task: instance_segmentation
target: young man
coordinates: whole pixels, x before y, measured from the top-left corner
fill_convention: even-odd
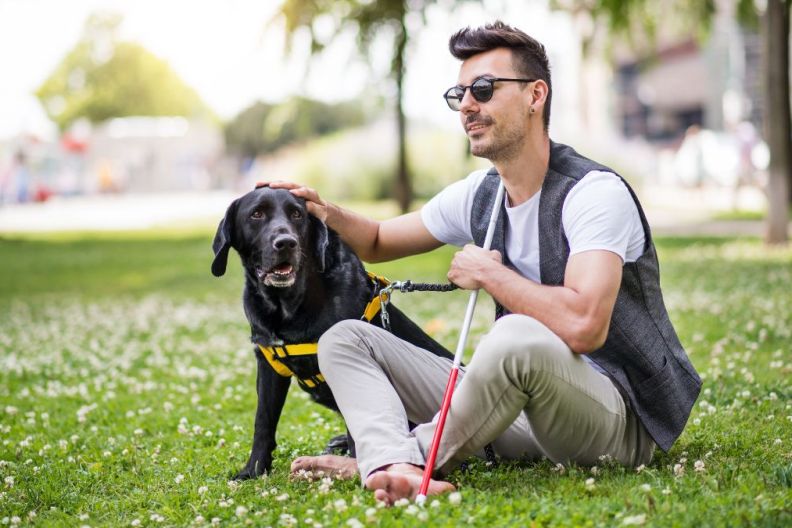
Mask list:
[[[498,319],[482,340],[455,391],[436,463],[442,475],[471,455],[479,455],[488,443],[500,457],[594,465],[604,455],[630,467],[650,462],[656,444],[666,451],[681,433],[700,388],[700,380],[679,342],[663,304],[657,260],[648,225],[635,195],[614,172],[549,139],[551,81],[545,47],[521,31],[498,22],[479,28],[461,30],[450,39],[450,52],[462,62],[457,85],[444,94],[450,109],[457,110],[474,154],[492,161],[491,171],[478,171],[442,191],[420,211],[379,223],[323,201],[314,190],[291,183],[272,183],[308,200],[310,211],[334,229],[365,261],[385,261],[432,250],[444,243],[465,246],[454,256],[447,278],[464,289],[484,288],[496,301]],[[381,329],[359,321],[342,321],[319,340],[319,364],[356,443],[357,460],[333,456],[297,458],[291,470],[318,469],[350,476],[358,469],[366,487],[387,503],[416,496],[451,363],[402,341]],[[499,180],[505,183],[506,195],[491,252],[477,246],[481,246]],[[429,494],[453,490],[451,483],[433,479]],[[410,432],[407,420],[420,424]]]

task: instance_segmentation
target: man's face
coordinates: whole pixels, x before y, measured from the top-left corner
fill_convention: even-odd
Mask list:
[[[475,100],[468,89],[461,102],[460,111],[460,119],[470,141],[472,154],[493,161],[507,160],[518,153],[530,126],[529,113],[532,97],[531,92],[524,83],[514,82],[495,82],[493,96],[489,101],[482,103]],[[463,62],[458,79],[458,85],[467,86],[480,77],[520,78],[524,76],[515,71],[512,61],[512,51],[506,48],[497,48],[486,52],[477,54]]]

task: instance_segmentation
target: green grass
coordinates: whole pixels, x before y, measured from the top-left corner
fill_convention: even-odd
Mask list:
[[[255,405],[253,357],[240,301],[241,275],[234,257],[222,280],[209,275],[211,232],[186,231],[101,235],[69,235],[0,240],[0,525],[52,526],[173,526],[204,525],[217,518],[222,526],[353,525],[411,526],[421,524],[440,526],[617,526],[635,523],[656,526],[790,526],[792,518],[792,250],[767,250],[755,239],[660,239],[659,244],[665,299],[682,341],[704,380],[704,390],[684,434],[668,454],[661,453],[641,472],[606,463],[594,470],[572,466],[559,470],[548,462],[530,464],[507,463],[493,469],[479,462],[450,476],[461,490],[462,502],[453,506],[445,496],[422,511],[409,506],[380,510],[356,482],[292,482],[286,473],[293,456],[314,453],[343,428],[339,417],[309,402],[301,391],[293,388],[280,424],[274,471],[270,477],[229,485],[229,475],[243,465],[248,454]],[[467,296],[463,293],[397,295],[396,302],[449,347],[453,348]],[[443,280],[451,250],[372,268],[395,279]],[[492,305],[482,298],[473,327],[473,345],[487,327]]]

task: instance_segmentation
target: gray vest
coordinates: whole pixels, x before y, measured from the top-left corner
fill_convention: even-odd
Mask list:
[[[658,445],[666,452],[682,432],[701,388],[701,380],[688,358],[669,319],[660,288],[658,262],[648,223],[635,193],[625,182],[638,209],[645,234],[644,252],[636,262],[624,264],[622,280],[605,344],[588,355],[613,382]],[[549,167],[542,186],[539,206],[540,282],[547,285],[562,285],[569,254],[569,246],[562,224],[562,207],[568,192],[591,170],[613,171],[582,156],[568,146],[551,142]],[[483,243],[499,180],[498,172],[492,168],[476,192],[471,219],[471,228],[474,240],[479,247]],[[491,246],[505,256],[506,212],[503,205]],[[508,312],[496,303],[496,318]]]

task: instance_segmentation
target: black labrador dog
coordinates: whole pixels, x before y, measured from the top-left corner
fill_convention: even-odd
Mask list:
[[[292,377],[296,377],[300,386],[318,403],[338,411],[333,395],[319,371],[315,345],[322,334],[340,320],[366,318],[373,324],[382,324],[381,310],[377,311],[378,292],[384,285],[383,281],[368,274],[352,249],[341,240],[338,234],[307,212],[304,200],[286,190],[260,187],[233,201],[219,224],[213,244],[214,258],[211,269],[218,278],[225,273],[230,248],[234,248],[240,257],[245,277],[243,300],[244,311],[249,322],[257,363],[257,387],[258,401],[251,454],[247,463],[235,478],[240,479],[253,478],[271,470],[272,453],[276,446],[275,433]],[[435,354],[452,359],[452,355],[390,303],[388,310],[391,331],[396,335]],[[333,439],[336,447],[346,447],[354,453],[351,439],[342,437]]]

